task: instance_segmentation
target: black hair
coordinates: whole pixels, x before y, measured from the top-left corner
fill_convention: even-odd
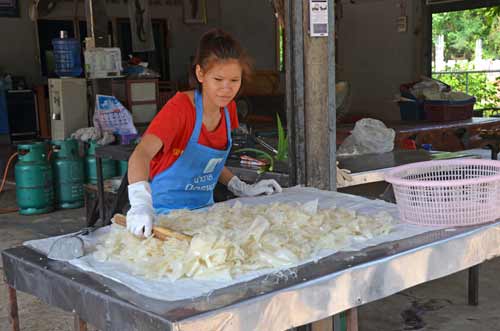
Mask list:
[[[248,80],[252,70],[251,60],[245,51],[241,46],[239,42],[228,33],[220,29],[212,29],[203,34],[200,40],[192,65],[190,76],[190,84],[192,88],[196,88],[202,91],[202,85],[198,80],[196,76],[196,66],[199,65],[206,72],[214,62],[229,60],[238,60],[243,70],[242,75],[242,81]]]

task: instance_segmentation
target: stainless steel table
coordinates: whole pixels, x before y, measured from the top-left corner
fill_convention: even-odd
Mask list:
[[[205,296],[172,302],[156,300],[140,295],[123,285],[95,274],[83,272],[67,263],[50,260],[28,247],[16,247],[2,252],[4,272],[11,299],[11,320],[14,326],[18,319],[15,301],[16,290],[32,294],[46,303],[77,314],[77,325],[83,325],[85,320],[101,330],[160,330],[185,331],[214,330],[221,331],[282,330],[320,320],[338,313],[393,294],[413,286],[463,270],[500,255],[500,222],[486,225],[434,231],[402,240],[386,243],[355,252],[339,252],[319,260],[290,269],[286,273],[270,275],[217,290]]]

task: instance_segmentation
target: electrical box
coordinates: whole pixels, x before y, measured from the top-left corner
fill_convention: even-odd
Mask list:
[[[122,70],[122,61],[120,48],[92,48],[85,50],[84,54],[85,64],[85,68],[86,74],[88,79],[106,78],[119,77]]]
[[[57,79],[49,79],[48,85],[49,87],[49,100],[51,116],[51,134],[53,140],[62,140],[70,137],[72,133],[81,128],[88,127],[88,112],[87,91],[86,80],[81,78],[59,78]]]

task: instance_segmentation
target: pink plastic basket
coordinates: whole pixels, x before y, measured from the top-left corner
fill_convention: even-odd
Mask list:
[[[483,223],[493,221],[500,216],[500,161],[469,159],[419,162],[394,168],[386,173],[385,180],[393,185],[395,196],[402,221],[420,225],[443,226],[463,226]]]

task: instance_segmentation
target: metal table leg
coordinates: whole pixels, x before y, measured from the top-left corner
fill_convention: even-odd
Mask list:
[[[96,156],[96,163],[97,185],[97,190],[99,209],[99,216],[101,220],[103,226],[107,225],[105,220],[104,195],[104,183],[102,169],[102,160],[101,158]]]
[[[469,273],[468,282],[468,304],[471,305],[476,306],[478,305],[479,285],[479,265],[474,266],[468,269]]]
[[[487,145],[490,147],[491,151],[491,159],[494,160],[498,160],[498,154],[500,151],[500,147],[498,143],[494,143]]]
[[[86,201],[86,204],[90,204],[91,203],[90,209],[88,210],[86,218],[87,218],[87,227],[90,227],[95,225],[99,218],[98,204],[98,200],[94,199],[93,198],[92,202],[88,201]]]
[[[9,301],[9,321],[11,326],[11,330],[14,331],[20,331],[19,320],[18,312],[17,297],[16,289],[8,285],[5,286],[7,286]]]
[[[128,194],[127,190],[128,184],[128,172],[126,171],[123,176],[118,190],[112,206],[110,217],[117,213],[121,213],[124,207],[128,201]],[[108,222],[111,220],[105,220]]]
[[[354,308],[325,319],[318,321],[299,327],[295,328],[294,331],[359,331],[358,322],[358,313],[357,308]]]

